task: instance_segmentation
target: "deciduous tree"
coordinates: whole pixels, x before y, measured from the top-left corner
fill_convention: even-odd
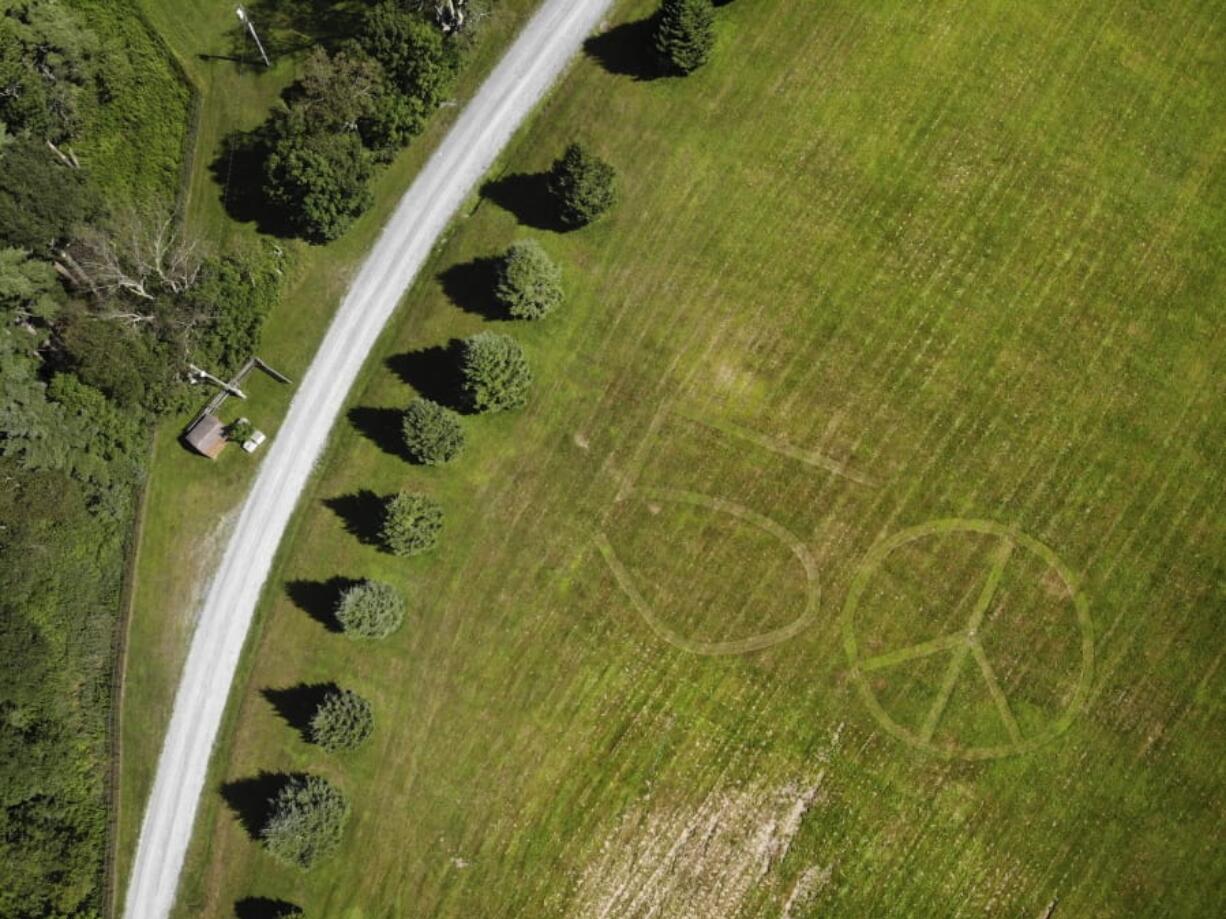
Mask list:
[[[300,76],[290,94],[289,108],[297,130],[304,133],[327,132],[357,132],[361,121],[371,117],[380,103],[384,85],[383,74],[378,62],[362,53],[339,52],[330,54],[322,48],[315,48],[306,59]]]
[[[371,156],[355,133],[306,133],[294,130],[291,122],[286,121],[275,129],[273,142],[264,167],[265,192],[269,200],[281,209],[289,224],[307,239],[323,243],[337,238],[374,200],[368,184],[373,168]]]
[[[358,44],[381,65],[388,80],[399,94],[414,104],[416,117],[412,133],[418,133],[425,119],[439,104],[450,90],[460,65],[459,48],[435,25],[418,12],[405,8],[394,2],[382,2],[371,7],[364,16],[357,37]]]

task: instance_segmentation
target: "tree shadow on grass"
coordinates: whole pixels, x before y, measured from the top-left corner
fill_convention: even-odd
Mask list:
[[[404,412],[394,408],[354,407],[347,414],[348,420],[355,430],[371,441],[383,452],[408,461],[412,461],[404,445],[402,428]]]
[[[249,132],[234,131],[224,139],[219,154],[210,165],[211,174],[219,188],[223,207],[231,218],[240,223],[254,223],[259,232],[286,239],[295,235],[280,209],[267,200],[263,190],[264,165],[268,155],[268,138],[265,130],[258,128]]]
[[[423,397],[460,412],[466,411],[466,404],[463,395],[460,368],[463,344],[459,339],[453,339],[445,345],[431,347],[389,357],[385,365],[404,382],[412,387]]]
[[[380,532],[384,515],[384,500],[369,489],[363,489],[358,492],[326,499],[323,503],[341,519],[347,532],[353,535],[364,545],[381,546]]]
[[[301,684],[297,686],[281,689],[265,688],[260,692],[287,725],[296,730],[304,741],[311,743],[312,739],[310,727],[311,721],[323,700],[330,694],[338,691],[339,687],[334,683],[320,683],[316,684]]]
[[[495,294],[502,259],[495,257],[480,257],[469,262],[453,265],[438,275],[438,279],[446,296],[459,308],[491,320],[509,319],[507,311]]]
[[[302,45],[305,38],[312,39],[305,44],[310,47],[320,42],[330,47],[355,33],[363,10],[363,4],[339,3],[334,0],[248,0],[247,8],[271,54],[284,54],[294,50],[293,44]],[[292,32],[294,37],[276,35],[280,31]],[[265,39],[265,32],[272,36]]]
[[[273,811],[273,800],[280,791],[295,775],[262,771],[257,776],[223,783],[220,789],[221,795],[251,839],[258,840]]]
[[[600,34],[588,38],[584,44],[585,54],[612,75],[630,77],[638,81],[651,81],[670,74],[655,48],[653,39],[657,21],[655,15],[645,19],[616,26]]]
[[[286,593],[292,602],[331,632],[340,634],[343,630],[335,614],[342,593],[360,582],[348,578],[336,577],[326,581],[295,580],[286,584]]]
[[[284,900],[264,897],[247,897],[235,902],[234,912],[236,919],[285,919],[302,915],[301,909],[297,905]]]
[[[562,233],[569,229],[561,220],[557,206],[548,188],[548,173],[521,173],[502,177],[485,183],[480,190],[481,196],[510,213],[524,226]]]

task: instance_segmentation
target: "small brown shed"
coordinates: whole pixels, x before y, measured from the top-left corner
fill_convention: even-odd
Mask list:
[[[227,443],[224,426],[220,419],[211,414],[204,414],[186,433],[186,439],[188,444],[199,453],[211,459],[215,459],[225,447]]]

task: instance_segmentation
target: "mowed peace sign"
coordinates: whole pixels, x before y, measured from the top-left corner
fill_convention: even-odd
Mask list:
[[[1076,588],[1074,578],[1062,561],[1044,544],[991,521],[952,519],[937,521],[903,531],[873,547],[857,570],[843,611],[843,637],[853,677],[867,706],[889,733],[925,751],[950,758],[985,759],[1030,751],[1064,731],[1084,702],[1093,664],[1093,641],[1087,600]],[[969,576],[976,585],[968,611],[935,637],[868,652],[862,646],[862,631],[890,632],[889,622],[873,621],[869,585],[894,556],[918,541],[936,538],[962,541],[953,551],[977,547]],[[1033,699],[1028,705],[1029,724],[1023,729],[984,641],[985,620],[1005,606],[1001,584],[1011,566],[1019,564],[1019,555],[1024,557],[1025,575],[1049,585],[1026,615],[1027,627],[1037,631],[1067,629],[1071,611],[1079,646],[1079,660],[1042,662],[1047,669],[1073,669],[1071,688],[1053,703],[1055,710],[1042,713],[1043,725],[1036,727]],[[1006,740],[990,743],[977,736],[945,736],[938,742],[936,735],[955,692],[969,680],[980,681]],[[932,660],[943,662],[933,696],[918,718],[904,719],[892,714],[877,688],[894,671]],[[986,628],[1003,630],[1012,624],[1004,614]],[[993,647],[1008,646],[1011,635],[997,635]]]

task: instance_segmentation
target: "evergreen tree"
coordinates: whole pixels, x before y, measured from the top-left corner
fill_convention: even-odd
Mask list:
[[[352,690],[341,690],[328,693],[311,718],[310,731],[313,742],[331,752],[337,752],[355,749],[363,744],[372,734],[374,727],[373,711],[370,702]]]
[[[408,407],[403,415],[402,432],[406,448],[414,461],[426,465],[440,465],[451,461],[457,457],[463,449],[466,439],[462,422],[456,412],[425,398],[416,398]]]
[[[572,143],[554,164],[548,176],[548,188],[557,205],[559,218],[565,227],[576,228],[592,222],[613,207],[617,200],[616,173],[613,167],[577,143]]]
[[[335,616],[346,636],[356,640],[378,640],[386,637],[401,627],[405,614],[405,602],[403,596],[392,586],[378,581],[366,580],[347,589],[342,594],[335,612]]]
[[[486,331],[472,336],[464,341],[462,364],[463,386],[466,401],[473,410],[480,412],[495,412],[518,408],[526,404],[528,391],[533,381],[532,373],[520,344],[512,336]]]
[[[389,552],[397,556],[410,557],[429,551],[437,546],[443,525],[443,512],[440,505],[426,495],[401,491],[387,500],[381,532],[382,541]]]
[[[690,73],[707,62],[713,47],[715,14],[712,0],[663,0],[658,16],[655,37],[655,48],[673,69],[682,74]]]
[[[261,832],[261,837],[270,854],[285,864],[306,870],[338,848],[351,812],[349,802],[341,791],[325,779],[315,776],[297,776],[290,779],[280,790],[272,801],[272,813]]]
[[[552,312],[562,301],[561,271],[536,240],[524,240],[513,244],[500,261],[495,296],[513,318],[540,319]]]

